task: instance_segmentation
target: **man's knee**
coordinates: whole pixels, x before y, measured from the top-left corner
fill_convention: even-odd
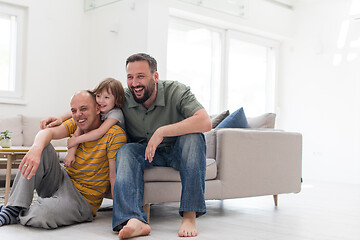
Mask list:
[[[116,158],[117,164],[121,161],[125,161],[125,160],[138,157],[138,155],[144,155],[145,151],[145,146],[141,144],[137,143],[128,143],[124,145],[117,151]]]
[[[52,144],[48,144],[43,150],[41,156],[41,161],[43,161],[46,166],[49,166],[53,164],[58,164],[59,162],[58,156],[55,150],[55,149]]]
[[[135,143],[128,143],[124,145],[118,149],[117,154],[117,158],[132,154],[133,151],[137,146],[139,144]]]
[[[48,146],[47,144],[43,150],[42,154],[45,155],[57,155],[55,149],[51,143],[48,144]]]
[[[190,134],[184,135],[179,137],[179,146],[181,150],[181,157],[183,162],[186,162],[186,164],[189,168],[193,168],[195,169],[199,168],[201,169],[205,167],[206,165],[206,145],[204,135],[201,133],[193,133],[195,134]]]
[[[178,138],[180,148],[183,149],[184,152],[194,152],[205,153],[206,151],[206,144],[204,136],[202,133],[195,133],[191,134],[187,134],[179,137],[179,140]]]
[[[179,140],[181,145],[193,146],[197,147],[205,144],[205,139],[203,134],[201,133],[191,133],[193,134],[188,134],[180,136],[179,135]]]
[[[133,165],[137,163],[143,164],[145,161],[145,146],[141,144],[137,143],[130,143],[123,145],[118,151],[116,155],[116,165],[117,171],[121,171],[122,174],[126,169],[132,168]]]

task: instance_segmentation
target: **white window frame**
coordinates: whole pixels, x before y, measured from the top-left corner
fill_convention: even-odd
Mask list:
[[[26,8],[21,6],[13,5],[8,4],[0,2],[0,14],[5,15],[15,16],[17,21],[16,28],[16,41],[15,46],[11,47],[12,49],[11,53],[10,62],[11,75],[10,77],[13,82],[14,86],[14,91],[0,91],[0,103],[19,104],[25,104],[24,99],[24,88],[23,90],[24,82],[24,56],[25,34]]]
[[[238,39],[242,41],[264,46],[273,49],[274,53],[273,55],[274,59],[270,59],[270,56],[268,56],[268,63],[272,63],[274,65],[269,69],[267,74],[268,78],[266,84],[266,99],[265,112],[276,112],[276,93],[278,74],[279,56],[280,42],[263,37],[257,36],[247,33],[234,30],[226,30],[226,46],[229,46],[230,38]],[[223,102],[222,101],[222,105],[226,110],[228,107],[227,98],[224,96],[227,96],[228,82],[228,76],[224,76],[225,82],[222,89],[222,94],[221,98]],[[227,47],[226,50],[225,63],[229,58],[229,47]],[[225,75],[228,71],[224,68]]]
[[[276,112],[276,104],[277,102],[276,93],[278,74],[280,47],[280,42],[268,38],[247,33],[237,30],[231,30],[224,27],[206,24],[201,21],[198,21],[177,16],[170,16],[170,21],[173,21],[194,26],[202,26],[214,31],[220,32],[222,36],[222,43],[221,50],[222,48],[221,59],[221,75],[222,79],[218,82],[212,80],[211,83],[211,102],[210,109],[207,109],[210,114],[216,114],[225,110],[228,110],[227,94],[228,86],[228,75],[227,62],[229,58],[229,46],[230,38],[233,37],[241,40],[271,48],[273,49],[274,53],[273,55],[274,59],[269,59],[268,62],[274,64],[270,69],[269,67],[267,77],[271,76],[266,83],[267,87],[266,94],[266,103],[265,108],[266,112]]]
[[[224,62],[225,51],[224,48],[226,39],[225,38],[225,34],[226,34],[225,30],[217,27],[198,22],[177,17],[170,17],[169,20],[174,22],[175,23],[183,24],[194,27],[204,27],[209,30],[213,32],[217,32],[220,36],[221,46],[220,45],[221,51],[220,61],[221,63],[219,69],[220,73],[219,74],[221,79],[223,77],[224,67],[225,67]],[[210,109],[206,109],[211,113],[216,113],[220,111],[219,109],[221,109],[222,105],[220,104],[223,102],[218,100],[223,98],[222,97],[221,93],[223,92],[218,90],[218,89],[222,88],[222,79],[218,80],[216,79],[216,75],[212,74],[212,78],[210,80],[210,97],[211,95],[210,102]],[[175,80],[182,81],[179,79],[173,79]],[[211,70],[214,71],[214,68]]]

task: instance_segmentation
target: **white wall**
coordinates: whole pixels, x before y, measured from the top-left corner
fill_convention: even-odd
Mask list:
[[[349,13],[352,0],[302,0],[297,2],[295,8],[296,17],[294,41],[287,41],[284,48],[282,81],[281,88],[281,124],[283,128],[301,132],[303,136],[303,171],[304,179],[313,179],[338,182],[360,183],[360,156],[359,152],[360,134],[359,128],[360,120],[360,67],[360,46],[350,48],[350,42],[355,40],[360,41],[360,21],[351,21],[349,31],[346,35],[346,46],[338,49],[338,42],[341,26],[344,21],[350,19]],[[334,65],[334,59],[337,54],[343,57],[340,63]],[[350,53],[358,54],[353,60],[346,60]]]
[[[72,94],[77,90],[82,88],[86,85],[87,53],[87,24],[84,18],[83,1],[77,0],[58,0],[54,1],[42,0],[34,0],[24,1],[16,0],[10,1],[2,1],[14,4],[27,8],[28,13],[25,60],[25,105],[0,104],[1,111],[0,115],[13,115],[21,113],[36,116],[46,116],[50,114],[56,114],[69,109],[69,100]]]
[[[148,1],[128,1],[124,0],[107,6],[102,7],[86,12],[85,14],[89,23],[89,34],[88,38],[89,44],[88,49],[89,55],[88,64],[88,78],[92,84],[94,86],[103,79],[107,77],[113,77],[120,80],[125,84],[125,61],[128,56],[136,52],[147,52],[147,20],[148,16],[147,12],[148,6]]]

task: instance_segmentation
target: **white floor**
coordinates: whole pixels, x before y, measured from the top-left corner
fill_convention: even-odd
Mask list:
[[[191,239],[228,239],[257,240],[273,239],[280,240],[323,240],[327,239],[360,240],[360,185],[319,183],[315,182],[309,183],[305,182],[301,193],[279,195],[279,202],[278,207],[274,207],[272,196],[239,199],[220,201],[207,201],[208,213],[197,220],[199,236]],[[53,240],[60,239],[85,239],[89,240],[96,239],[117,239],[117,234],[111,230],[111,211],[100,212],[93,223],[85,223],[53,230],[45,230],[13,225],[0,227],[0,233],[1,239],[49,239]],[[151,221],[152,233],[148,236],[133,239],[155,239],[159,240],[178,239],[177,230],[181,220],[177,213],[178,203],[151,205]],[[108,206],[112,202],[108,200],[103,205]]]

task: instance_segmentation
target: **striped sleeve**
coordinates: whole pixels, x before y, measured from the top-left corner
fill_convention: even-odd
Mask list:
[[[68,133],[68,137],[69,136],[74,133],[76,129],[76,125],[74,120],[75,119],[71,118],[67,120],[62,123],[65,127]]]
[[[119,148],[125,144],[127,143],[127,138],[125,133],[124,130],[116,125],[115,125],[113,126],[112,126],[111,130],[114,130],[114,132],[111,136],[108,142],[108,146],[107,157],[109,161],[115,161],[116,154]]]

